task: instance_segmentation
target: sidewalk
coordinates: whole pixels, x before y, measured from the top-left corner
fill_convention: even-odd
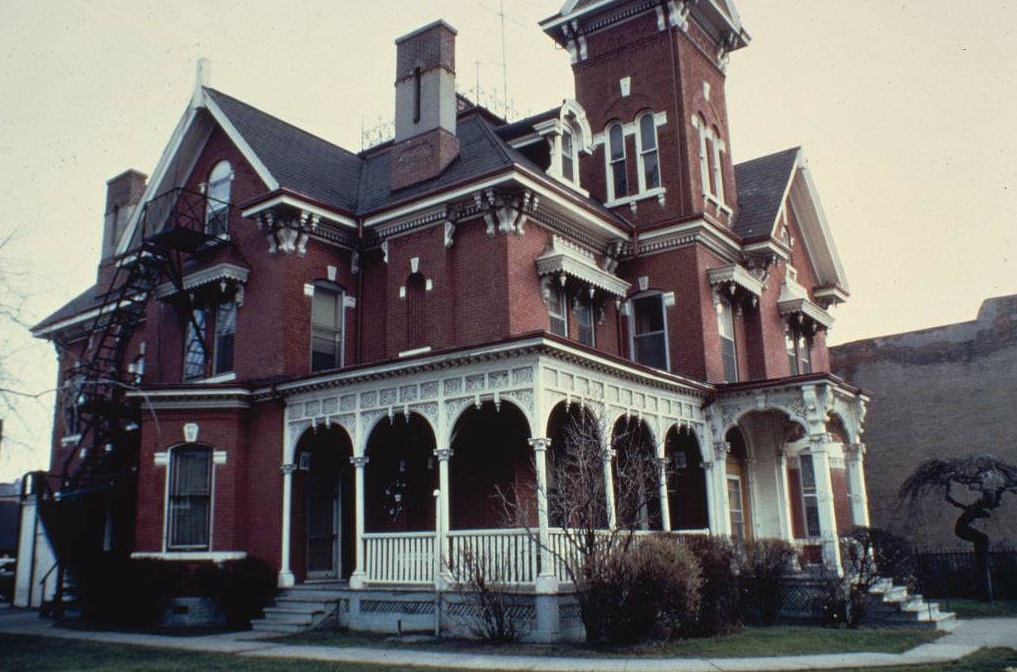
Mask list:
[[[510,670],[549,672],[567,672],[576,671],[609,672],[620,670],[627,672],[710,672],[849,668],[873,668],[896,665],[913,665],[954,661],[985,647],[1008,647],[1017,649],[1017,619],[987,619],[961,622],[954,631],[934,643],[922,645],[902,654],[861,653],[753,658],[690,659],[686,658],[617,658],[607,659],[463,654],[395,649],[291,645],[264,640],[261,633],[243,632],[191,637],[75,630],[56,627],[52,621],[39,617],[36,610],[0,608],[0,632],[110,643],[269,658],[281,658],[389,665],[419,666],[446,669]]]

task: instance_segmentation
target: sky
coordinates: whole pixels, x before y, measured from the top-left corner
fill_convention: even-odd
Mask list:
[[[342,0],[236,1],[0,0],[0,242],[0,306],[20,306],[24,323],[36,323],[94,282],[107,180],[131,167],[150,174],[191,97],[198,58],[210,58],[212,86],[351,150],[360,150],[363,131],[392,120],[395,38],[440,17],[458,29],[458,87],[484,102],[507,98],[518,116],[547,109],[574,95],[567,54],[542,33],[536,22],[557,12],[562,0]],[[800,144],[804,149],[851,288],[850,301],[834,310],[833,344],[973,319],[984,298],[1016,293],[1017,112],[1017,2],[936,0],[742,0],[737,5],[752,42],[731,56],[727,82],[732,158],[738,162]],[[0,325],[1,386],[16,390],[14,409],[6,413],[0,453],[0,482],[47,464],[56,372],[53,348],[8,323]]]

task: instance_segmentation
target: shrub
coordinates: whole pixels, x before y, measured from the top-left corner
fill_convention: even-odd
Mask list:
[[[760,621],[767,626],[776,622],[781,591],[785,575],[793,568],[797,555],[797,549],[790,543],[781,539],[761,539],[745,542],[742,548],[741,584],[745,597],[746,606],[751,606],[758,609]]]
[[[101,562],[80,570],[75,577],[78,598],[84,620],[92,623],[117,627],[149,627],[156,625],[164,601],[173,595],[183,582],[184,568],[176,564],[147,559],[135,560],[116,558],[109,558]]]
[[[888,531],[877,528],[855,527],[846,537],[841,538],[841,554],[848,585],[848,598],[849,604],[848,623],[856,626],[865,615],[870,589],[880,579],[885,577],[912,588],[916,586],[915,559],[906,542]]]
[[[664,537],[648,537],[616,550],[605,558],[603,567],[589,582],[581,598],[588,641],[628,644],[651,639],[666,640],[677,636],[691,625],[699,608],[701,579],[698,563],[690,551],[672,539]]]
[[[461,555],[459,567],[449,569],[456,578],[455,589],[464,598],[464,602],[471,610],[472,617],[469,624],[471,633],[477,637],[493,643],[509,643],[518,641],[526,632],[527,623],[517,617],[509,596],[495,587],[499,577],[491,575],[496,572],[483,554],[468,546]]]
[[[731,634],[740,631],[742,624],[742,601],[737,572],[738,566],[736,550],[733,544],[725,538],[709,536],[690,536],[683,539],[683,543],[693,554],[702,570],[701,605],[696,621],[683,632],[683,636],[706,637]]]
[[[248,626],[251,620],[261,616],[263,608],[269,604],[277,592],[276,573],[271,565],[257,557],[249,556],[242,559],[225,561],[217,565],[204,565],[196,571],[195,581],[203,595],[217,599],[225,612],[228,626],[232,628],[243,628]]]

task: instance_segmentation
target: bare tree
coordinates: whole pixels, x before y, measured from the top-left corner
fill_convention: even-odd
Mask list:
[[[992,512],[1001,507],[1003,495],[1008,492],[1017,494],[1017,466],[1006,463],[990,455],[973,455],[943,460],[935,459],[924,462],[904,481],[899,491],[900,498],[907,500],[913,506],[926,496],[939,494],[947,503],[961,510],[954,527],[954,532],[957,537],[972,544],[975,552],[982,598],[987,601],[993,601],[993,590],[989,559],[989,538],[986,533],[974,527],[974,522],[991,517]],[[961,501],[954,497],[954,486],[966,488],[976,496],[973,501]]]

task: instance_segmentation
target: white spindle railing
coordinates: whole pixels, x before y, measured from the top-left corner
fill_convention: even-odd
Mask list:
[[[451,531],[449,535],[449,568],[454,578],[460,581],[466,581],[474,571],[491,583],[515,585],[534,583],[537,575],[538,542],[536,530],[518,529]]]
[[[374,583],[419,584],[434,583],[435,548],[433,532],[406,532],[404,533],[364,533],[366,572],[366,581]]]

